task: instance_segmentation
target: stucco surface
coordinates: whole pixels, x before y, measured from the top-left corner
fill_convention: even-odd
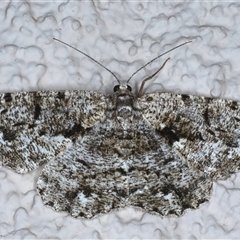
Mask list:
[[[165,51],[188,40],[193,42],[174,51],[148,66],[131,80],[131,87],[137,92],[143,78],[153,73],[167,57],[172,57],[161,73],[145,86],[145,92],[159,91],[219,97],[240,100],[239,92],[240,74],[239,62],[240,50],[239,46],[240,26],[239,3],[204,2],[189,2],[117,1],[72,1],[68,2],[52,1],[1,1],[0,9],[0,92],[17,91],[76,89],[93,90],[105,93],[111,93],[116,81],[110,74],[79,53],[53,40],[56,37],[87,53],[113,71],[121,79],[126,79],[145,63]],[[57,213],[43,205],[35,189],[40,169],[24,175],[19,175],[8,169],[1,167],[0,172],[0,237],[7,239],[21,238],[42,239],[46,238],[71,239],[161,239],[240,238],[240,174],[235,174],[228,180],[215,182],[210,202],[202,206],[197,210],[189,210],[180,218],[168,217],[163,218],[129,208],[118,211],[90,220],[73,219],[65,213]]]

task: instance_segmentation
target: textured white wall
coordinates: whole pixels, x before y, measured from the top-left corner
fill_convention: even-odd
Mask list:
[[[66,3],[57,1],[49,3],[44,1],[10,2],[0,2],[0,92],[51,89],[84,89],[110,93],[116,82],[110,74],[75,51],[52,40],[53,37],[59,38],[87,53],[115,72],[120,79],[127,79],[131,74],[145,63],[159,54],[191,38],[193,42],[163,57],[140,72],[131,82],[132,87],[137,90],[142,79],[156,70],[168,56],[172,57],[161,73],[146,85],[145,92],[161,91],[210,96],[215,96],[240,100],[239,92],[240,74],[239,62],[240,16],[240,3],[192,3],[172,2],[158,3],[145,1],[126,2],[112,1],[97,2],[87,1]],[[177,218],[163,218],[138,211],[131,208],[111,213],[92,220],[77,220],[70,217],[65,213],[57,213],[43,205],[35,190],[36,181],[41,169],[21,176],[6,168],[0,168],[0,238],[78,238],[82,239],[133,238],[139,239],[180,238],[238,238],[240,234],[240,174],[236,174],[226,181],[215,182],[210,202],[193,211],[187,211],[184,216]]]

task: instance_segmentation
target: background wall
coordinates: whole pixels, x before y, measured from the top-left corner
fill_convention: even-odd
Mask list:
[[[239,43],[240,37],[240,3],[197,3],[192,2],[114,1],[95,2],[91,1],[50,2],[44,1],[1,1],[0,9],[0,92],[15,91],[74,89],[94,90],[105,93],[111,93],[116,81],[109,73],[77,52],[53,40],[56,37],[82,50],[109,68],[121,79],[126,79],[146,62],[167,50],[188,40],[193,42],[165,56],[138,73],[130,82],[136,92],[143,78],[153,73],[167,57],[172,57],[161,73],[146,85],[145,92],[161,91],[228,98],[240,100],[239,89],[240,77],[239,59],[240,53]],[[179,238],[239,238],[240,232],[240,174],[236,174],[226,181],[215,182],[210,202],[202,206],[197,210],[189,210],[180,218],[163,218],[129,208],[118,211],[90,220],[73,219],[65,213],[57,213],[43,205],[35,190],[37,178],[41,169],[24,175],[19,175],[8,169],[0,168],[0,236],[4,238],[76,238],[87,239],[128,238],[140,239]]]

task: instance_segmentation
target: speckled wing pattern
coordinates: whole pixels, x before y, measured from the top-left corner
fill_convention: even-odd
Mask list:
[[[148,106],[143,112],[143,116],[154,126],[157,131],[166,141],[173,150],[178,152],[178,155],[185,159],[188,165],[205,173],[213,179],[216,180],[229,178],[232,173],[237,173],[240,169],[240,103],[236,101],[184,95],[168,93],[152,93],[142,97],[140,101]]]
[[[127,206],[132,206],[153,214],[164,216],[171,215],[181,216],[185,210],[190,208],[194,209],[210,199],[213,180],[228,178],[233,173],[239,171],[239,124],[240,118],[239,103],[234,101],[166,93],[151,93],[138,98],[128,91],[124,84],[115,94],[105,96],[99,93],[87,91],[74,91],[22,93],[2,94],[0,110],[1,115],[0,124],[0,145],[2,165],[9,167],[20,173],[25,173],[47,162],[37,182],[37,190],[41,197],[44,204],[58,211],[65,211],[75,218],[85,218],[89,219]]]
[[[41,91],[37,92],[27,92],[5,93],[0,95],[0,165],[9,167],[20,173],[25,173],[34,169],[53,158],[65,150],[78,138],[82,135],[86,128],[93,126],[95,122],[104,117],[106,105],[104,101],[104,96],[99,93],[84,91]]]

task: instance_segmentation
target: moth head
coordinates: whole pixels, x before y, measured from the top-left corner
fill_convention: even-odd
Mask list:
[[[132,90],[131,86],[124,84],[120,85],[118,85],[114,86],[113,92],[114,90],[114,92],[118,92],[120,90],[127,89],[130,93]]]

